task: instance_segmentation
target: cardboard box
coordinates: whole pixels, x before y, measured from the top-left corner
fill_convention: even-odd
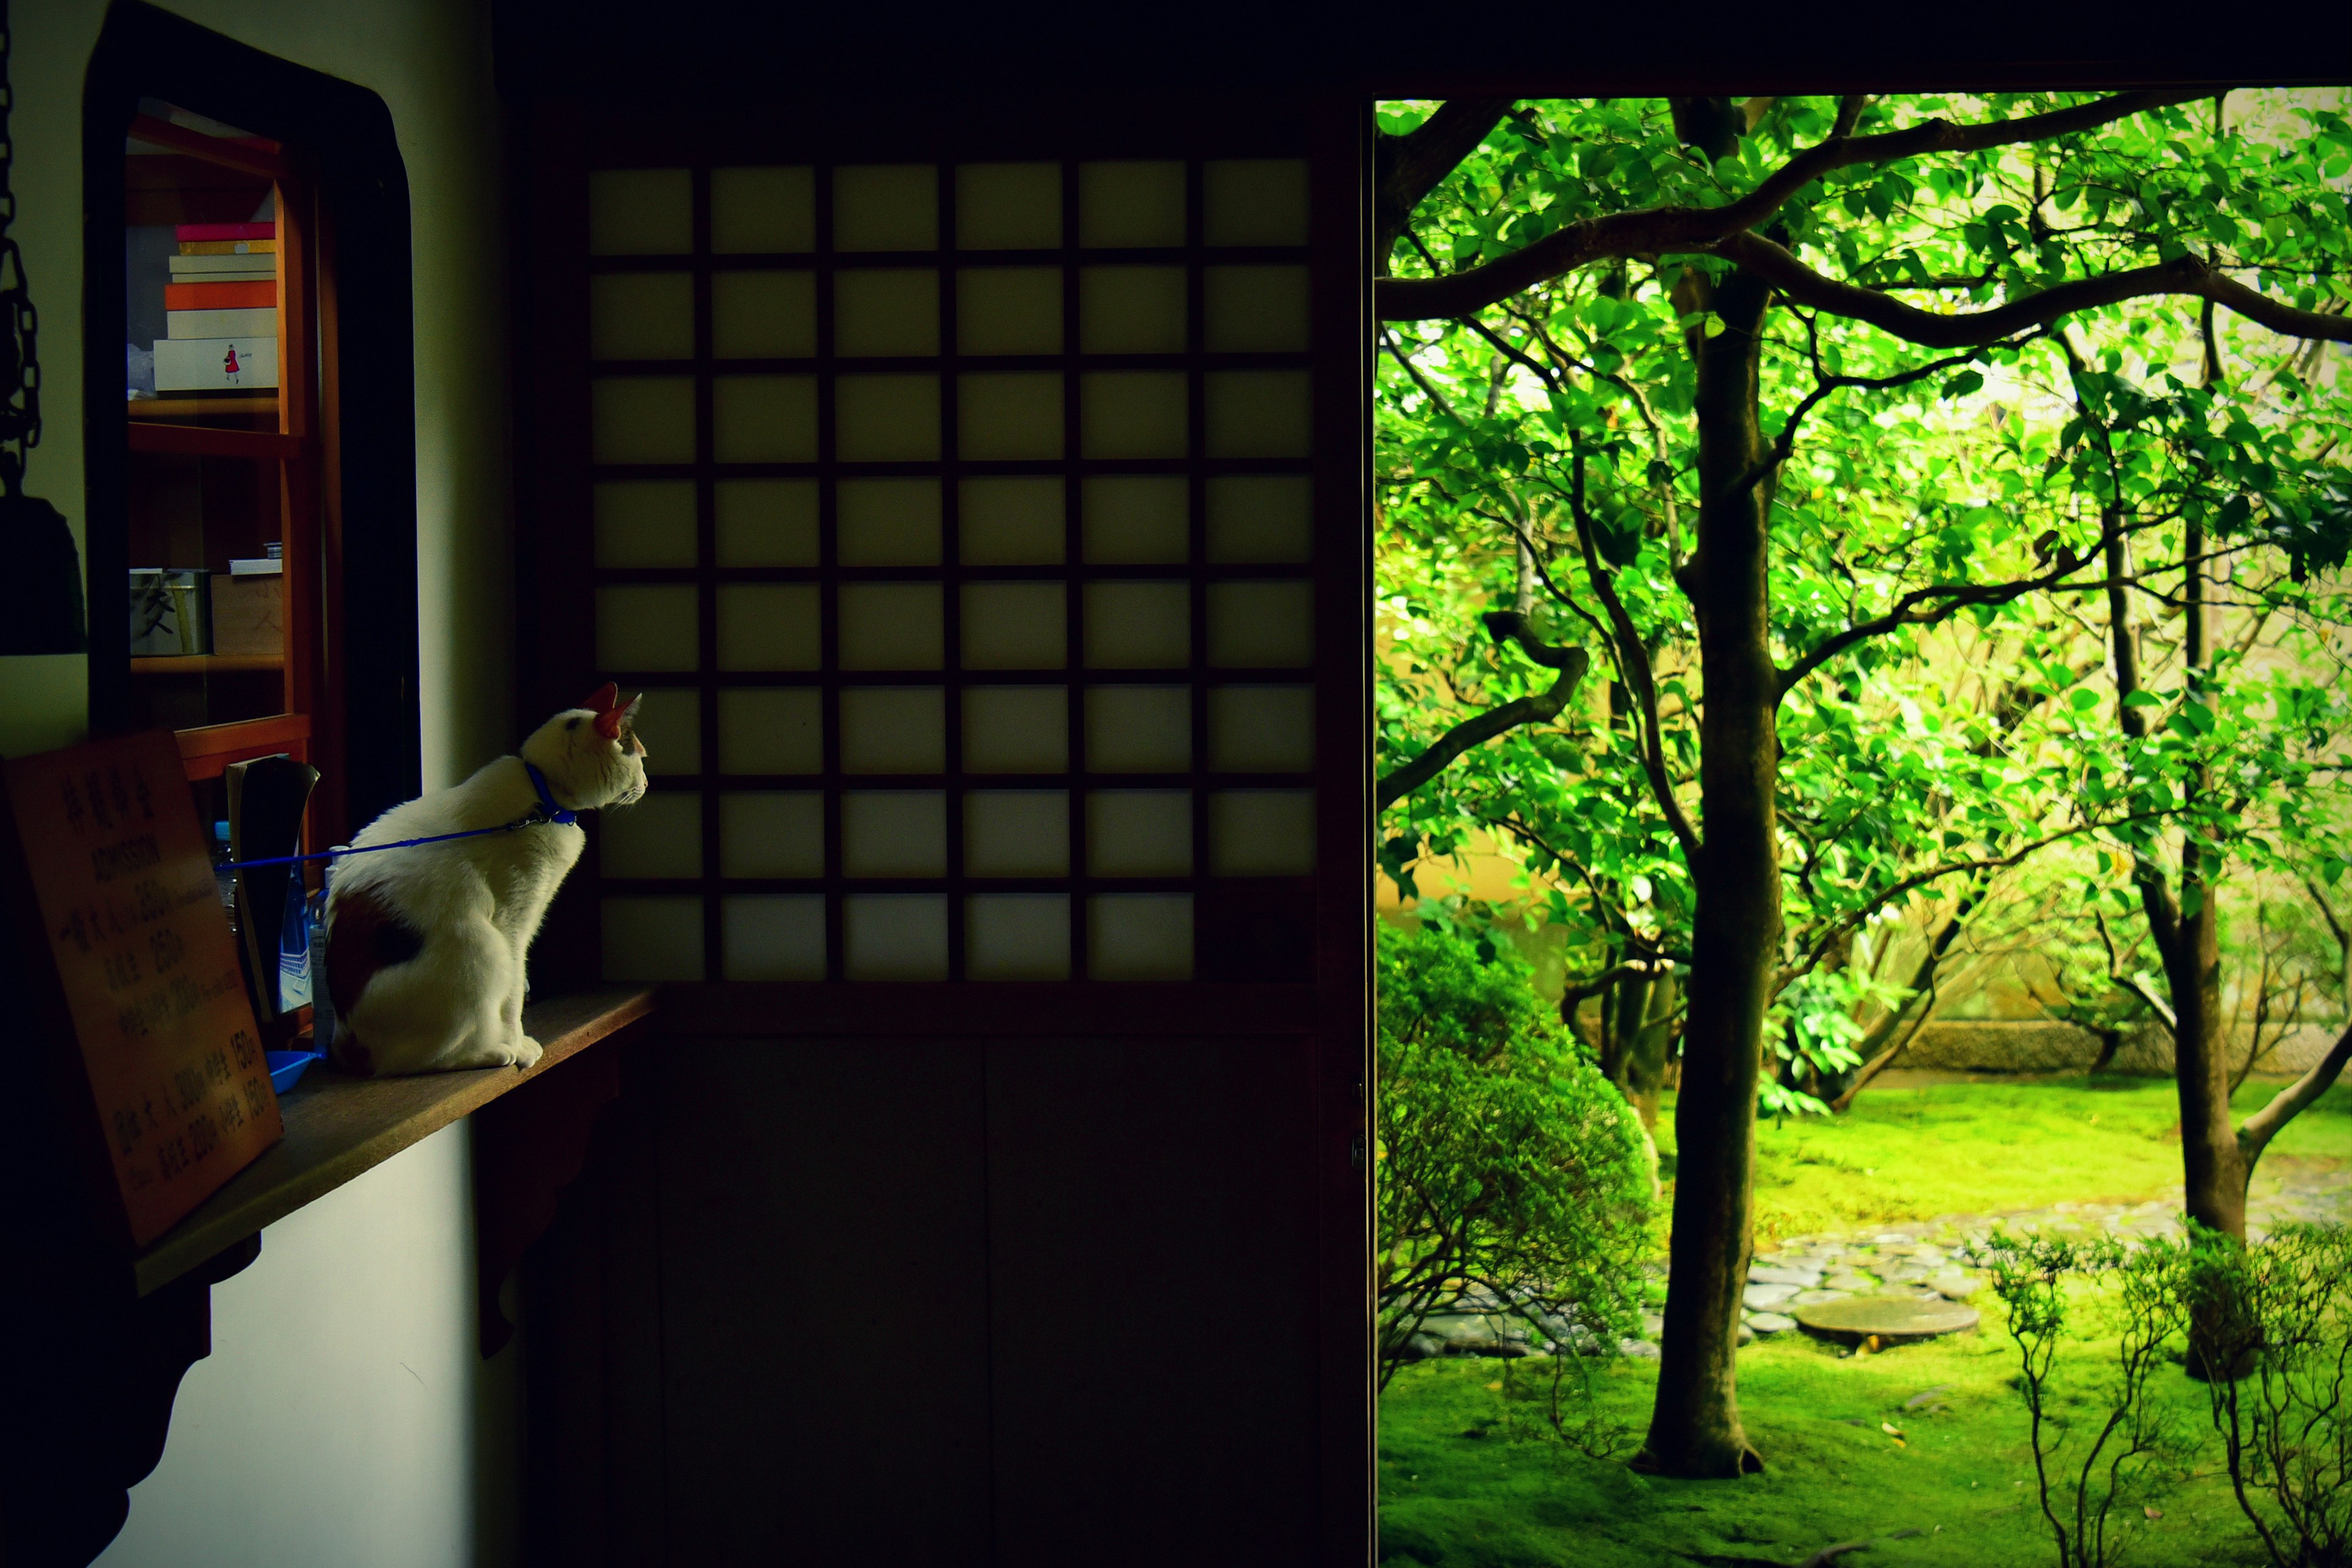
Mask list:
[[[285,646],[283,574],[234,575],[215,574],[211,581],[211,620],[212,651],[223,655],[283,655]]]
[[[173,657],[202,654],[213,651],[208,636],[208,600],[205,584],[210,574],[203,569],[131,568],[129,574],[131,637],[130,652],[135,657]]]

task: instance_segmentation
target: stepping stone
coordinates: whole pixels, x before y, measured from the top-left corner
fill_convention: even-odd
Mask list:
[[[1771,1335],[1795,1329],[1798,1325],[1796,1318],[1775,1312],[1759,1312],[1748,1317],[1746,1324],[1759,1335]]]
[[[1835,1289],[1815,1289],[1798,1292],[1790,1299],[1789,1305],[1811,1305],[1851,1299],[1854,1292]]]
[[[1788,1285],[1801,1288],[1810,1288],[1819,1284],[1822,1277],[1820,1270],[1797,1268],[1781,1265],[1767,1265],[1749,1268],[1748,1278],[1750,1285]]]
[[[1979,1289],[1982,1283],[1978,1278],[1958,1272],[1948,1272],[1937,1275],[1927,1282],[1940,1295],[1951,1300],[1964,1300]]]
[[[1500,1343],[1500,1336],[1493,1323],[1482,1315],[1449,1313],[1433,1315],[1423,1320],[1420,1332],[1436,1341],[1445,1352],[1452,1353],[1484,1353]]]
[[[1619,1352],[1622,1356],[1637,1359],[1657,1359],[1661,1353],[1658,1345],[1645,1341],[1629,1339],[1619,1342]]]
[[[1851,1294],[1869,1291],[1877,1288],[1878,1282],[1868,1276],[1852,1272],[1845,1272],[1832,1277],[1823,1282],[1824,1288]]]
[[[1799,1306],[1793,1315],[1803,1329],[1816,1336],[1850,1344],[1875,1336],[1884,1343],[1911,1342],[1976,1329],[1980,1319],[1978,1311],[1960,1303],[1881,1295]]]
[[[1748,1309],[1761,1310],[1779,1307],[1799,1293],[1799,1288],[1793,1284],[1750,1284],[1743,1291],[1743,1303]]]

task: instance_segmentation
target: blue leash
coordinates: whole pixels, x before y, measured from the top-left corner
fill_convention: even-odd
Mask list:
[[[297,864],[415,847],[462,838],[509,832],[530,826],[545,824],[569,826],[577,822],[577,813],[557,805],[541,771],[526,761],[525,768],[540,798],[541,807],[512,822],[496,826],[353,848],[346,846],[315,853],[220,864],[215,869],[235,871],[263,867]]]

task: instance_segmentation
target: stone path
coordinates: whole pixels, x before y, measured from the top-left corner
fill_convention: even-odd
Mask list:
[[[2137,1205],[2073,1203],[1988,1215],[1946,1215],[1924,1222],[1857,1232],[1788,1238],[1773,1252],[1758,1254],[1750,1269],[1743,1312],[1747,1328],[1760,1335],[1789,1332],[1799,1325],[1783,1308],[1874,1294],[1966,1301],[1983,1281],[1965,1266],[1968,1250],[2002,1226],[2012,1232],[2111,1236],[2126,1241],[2181,1234],[2176,1201],[2154,1200]],[[2352,1173],[2291,1170],[2283,1177],[2260,1177],[2248,1204],[2248,1237],[2259,1241],[2273,1225],[2289,1221],[2352,1223]]]
[[[2127,1241],[2181,1234],[2176,1201],[2155,1200],[2137,1205],[2059,1203],[2043,1208],[1980,1215],[1956,1215],[1854,1232],[1792,1237],[1753,1258],[1745,1292],[1741,1344],[1799,1329],[1790,1308],[1872,1296],[1964,1302],[1984,1287],[1982,1279],[1967,1267],[1968,1251],[2000,1226],[2011,1231],[2111,1236]],[[2310,1171],[2290,1167],[2284,1175],[2259,1175],[2248,1205],[2248,1237],[2258,1241],[2275,1225],[2289,1221],[2352,1224],[2352,1170]],[[1465,1311],[1430,1320],[1413,1342],[1417,1355],[1518,1356],[1553,1352],[1559,1346],[1495,1310],[1500,1303],[1474,1300]],[[1655,1357],[1661,1324],[1654,1299],[1643,1316],[1643,1337],[1621,1342],[1619,1354]],[[1661,1296],[1667,1267],[1663,1261],[1646,1264],[1652,1298]],[[1559,1340],[1591,1352],[1564,1323],[1554,1323]]]

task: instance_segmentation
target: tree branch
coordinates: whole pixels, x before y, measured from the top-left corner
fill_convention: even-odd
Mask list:
[[[2115,977],[2116,983],[2136,995],[2156,1014],[2169,1032],[2178,1033],[2178,1020],[2173,1007],[2140,975],[2130,973],[2117,973]]]
[[[1617,963],[1587,980],[1569,984],[1564,989],[1560,1005],[1561,1014],[1564,1017],[1580,1003],[1602,993],[1608,986],[1627,976],[1647,976],[1671,969],[1671,964],[1636,959]]]
[[[2236,1133],[2236,1141],[2248,1174],[2263,1152],[2280,1129],[2332,1087],[2352,1058],[2352,1026],[2347,1026],[2323,1058],[2242,1123]]]
[[[1497,642],[1515,641],[1533,662],[1561,672],[1548,691],[1514,700],[1455,724],[1416,757],[1381,778],[1376,784],[1376,811],[1382,811],[1435,776],[1468,749],[1526,724],[1549,721],[1566,708],[1590,665],[1590,656],[1582,647],[1555,647],[1538,641],[1523,616],[1515,612],[1495,612],[1484,617],[1488,631]]]
[[[1812,317],[1799,314],[1808,334],[1809,349],[1817,384],[1794,407],[1771,447],[1745,473],[1723,500],[1728,501],[1738,500],[1780,467],[1792,454],[1796,435],[1805,416],[1833,392],[1843,388],[1889,390],[1910,384],[1939,372],[1970,362],[1979,352],[1974,350],[1952,354],[1909,370],[1878,377],[1832,375],[1821,361],[1817,330]],[[2034,334],[2004,347],[2021,347]]]
[[[2177,1034],[2178,1025],[2177,1016],[2171,1005],[2140,977],[2126,972],[2107,925],[2105,911],[2094,907],[2094,919],[2108,958],[2108,976],[2111,984],[2129,991],[2153,1011],[2168,1031]]]
[[[1514,100],[1504,99],[1454,99],[1444,102],[1422,124],[1402,136],[1380,135],[1375,142],[1374,261],[1376,274],[1386,275],[1388,258],[1419,204],[1470,154],[1510,110]]]
[[[2348,1010],[2352,1010],[2352,935],[2337,915],[2332,904],[2317,883],[2306,874],[2298,879],[2319,911],[2339,950],[2339,973]]]
[[[1843,1113],[1864,1089],[1901,1054],[1932,1019],[1939,996],[1938,972],[1940,963],[1981,899],[1988,879],[1982,872],[1963,896],[1920,960],[1909,988],[1915,995],[1892,1012],[1863,1042],[1862,1053],[1868,1057],[1849,1086],[1829,1104],[1832,1113]],[[1893,1046],[1869,1056],[1890,1037],[1911,1009],[1911,1002],[1924,996],[1926,1005],[1911,1026]]]
[[[1404,352],[1395,334],[1383,328],[1381,335],[1393,358],[1416,386],[1433,405],[1458,423],[1459,416],[1441,392],[1430,383]]]
[[[1703,843],[1675,794],[1665,766],[1654,673],[1644,647],[1596,551],[1591,520],[1584,504],[1585,456],[1580,447],[1573,457],[1570,510],[1589,576],[1608,615],[1618,647],[1619,662],[1637,698],[1643,731],[1643,763],[1654,795],[1683,849],[1688,864],[1696,870],[1703,852]]]
[[[2030,593],[2053,587],[2088,562],[2062,548],[2051,570],[2039,577],[1992,584],[1933,584],[1905,594],[1888,612],[1833,635],[1780,672],[1780,695],[1783,697],[1814,670],[1859,643],[1908,626],[1932,626],[1952,617],[1964,609],[1981,605],[2005,605]],[[1945,601],[1932,609],[1921,610],[1918,606],[1937,598]]]
[[[2034,839],[2007,856],[1943,863],[1901,879],[1882,891],[1869,905],[1832,923],[1817,938],[1802,963],[1781,978],[1782,986],[1812,968],[1839,939],[1860,925],[1878,909],[1915,889],[1960,871],[1991,871],[2013,866],[2046,847],[2092,832],[2111,829],[2133,822],[2162,817],[2164,812],[2144,812],[2107,820],[2084,823]]]
[[[1938,153],[1979,151],[2088,130],[2149,110],[2210,95],[2204,89],[2124,93],[2066,109],[2012,120],[1962,126],[1935,119],[1898,131],[1857,138],[1843,131],[1792,158],[1743,197],[1719,207],[1658,207],[1579,221],[1496,260],[1460,273],[1424,279],[1381,279],[1376,285],[1378,316],[1385,321],[1463,317],[1601,258],[1705,249],[1769,217],[1808,184],[1836,169]],[[1839,127],[1850,124],[1849,100],[1841,105]]]
[[[1829,1103],[1832,1113],[1841,1113],[1849,1109],[1861,1091],[1901,1055],[1932,1020],[1939,994],[1937,981],[1931,977],[1924,994],[1927,1004],[1899,1040],[1864,1063],[1846,1089]],[[1890,1016],[1888,1023],[1891,1027],[1909,1011],[1907,1005]]]
[[[2208,299],[2283,335],[2352,342],[2352,318],[2285,306],[2238,282],[2192,254],[2158,264],[2059,283],[1985,310],[1945,314],[1923,310],[1880,291],[1837,280],[1815,271],[1781,246],[1753,233],[1735,233],[1698,248],[1734,260],[1794,301],[1870,324],[1922,346],[1946,349],[1986,345],[2056,321],[2082,310],[2137,299],[2170,295]]]

